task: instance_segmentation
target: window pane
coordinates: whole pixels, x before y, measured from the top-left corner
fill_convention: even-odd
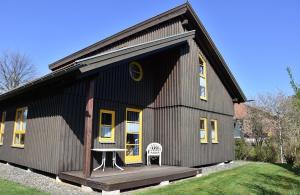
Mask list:
[[[26,128],[27,111],[27,110],[28,109],[21,109],[17,111],[16,116],[17,114],[16,119],[16,130],[25,130]],[[24,119],[23,124],[24,126],[21,125],[22,119],[22,118]]]
[[[205,129],[205,122],[202,118],[200,121],[200,129]]]
[[[199,60],[199,64],[201,65],[205,64],[204,63],[200,57],[198,58]]]
[[[128,111],[127,114],[127,121],[132,121],[139,122],[139,112]]]
[[[17,112],[16,121],[16,130],[20,130],[21,128],[21,122],[22,110],[18,110]]]
[[[17,121],[16,124],[16,130],[20,130],[21,128],[21,121]]]
[[[138,156],[139,154],[139,145],[127,145],[126,148],[127,149],[126,154],[128,156]]]
[[[132,72],[132,74],[133,78],[138,79],[139,78],[141,73],[137,72]]]
[[[21,134],[20,137],[20,144],[23,145],[24,145],[25,139],[25,134]]]
[[[27,118],[28,113],[28,109],[26,107],[23,112],[23,117],[25,121]]]
[[[2,119],[0,127],[0,133],[4,134],[2,133],[4,133],[5,125],[6,116],[6,112],[3,112],[2,115]]]
[[[139,134],[127,134],[127,144],[139,144]]]
[[[215,138],[215,131],[213,129],[211,132],[211,139],[214,140]]]
[[[112,125],[112,114],[108,113],[102,113],[101,119],[101,121],[102,119],[101,124],[108,125]]]
[[[131,69],[129,70],[133,73],[135,73],[139,75],[141,71],[137,65],[131,65],[130,67]]]
[[[198,90],[200,90],[200,94],[198,94],[202,97],[205,97],[205,87],[201,87],[200,85],[200,89]]]
[[[18,110],[17,113],[17,115],[16,120],[19,121],[21,120],[22,110]]]
[[[137,123],[127,123],[127,132],[130,133],[138,133],[139,131],[139,124]]]
[[[27,121],[28,109],[26,109],[28,108],[24,109],[22,115],[23,113],[23,126],[22,130],[26,130]]]
[[[105,138],[109,138],[112,137],[112,130],[111,126],[102,126],[101,131],[101,137]]]
[[[200,78],[200,84],[199,82],[200,86],[206,87],[205,86],[205,78],[201,77]]]
[[[135,63],[131,63],[129,66],[129,70],[131,78],[135,80],[137,80],[141,78],[142,76],[142,71],[141,67],[137,64]]]
[[[204,66],[202,65],[200,65],[198,66],[199,70],[198,69],[199,74],[202,74],[203,76],[204,72]]]
[[[205,92],[207,91],[205,91],[206,85],[206,80],[202,77],[200,77],[199,82],[199,90],[200,96],[205,97],[206,96]]]
[[[206,135],[206,131],[204,130],[200,130],[200,137],[201,139],[205,139]]]
[[[16,134],[15,137],[15,144],[20,144],[20,134]]]
[[[211,129],[214,130],[215,130],[215,121],[211,121]]]
[[[23,129],[21,130],[26,130],[27,123],[26,119],[23,123]]]

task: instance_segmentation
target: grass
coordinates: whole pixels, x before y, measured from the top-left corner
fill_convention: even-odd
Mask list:
[[[0,194],[11,195],[44,195],[48,193],[45,193],[33,188],[26,187],[18,183],[13,182],[1,179],[0,180]]]
[[[141,195],[163,194],[163,195],[186,194],[190,195],[197,194],[231,194],[229,195],[238,194],[270,194],[274,195],[285,194],[300,194],[300,175],[299,170],[296,170],[286,165],[263,163],[254,163],[254,162],[243,166],[229,170],[211,174],[203,177],[190,179],[184,181],[171,184],[169,186],[150,189],[136,192],[136,194]]]

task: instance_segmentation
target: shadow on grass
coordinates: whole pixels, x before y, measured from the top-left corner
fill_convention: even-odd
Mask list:
[[[294,168],[291,166],[287,164],[277,163],[273,163],[273,164],[281,167],[291,172],[292,172],[297,175],[300,176],[300,168]]]
[[[287,176],[279,175],[271,175],[263,173],[261,173],[256,175],[256,180],[250,183],[240,183],[240,185],[242,185],[248,188],[252,193],[257,194],[271,194],[278,195],[283,193],[281,192],[293,191],[297,191],[297,189],[293,189],[294,187],[299,188],[300,188],[300,180],[295,179]]]
[[[270,195],[281,195],[282,193],[277,192],[271,189],[267,189],[264,187],[258,184],[246,184],[248,185],[244,185],[250,190],[248,191],[255,194]]]

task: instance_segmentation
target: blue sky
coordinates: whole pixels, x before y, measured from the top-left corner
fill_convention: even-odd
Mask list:
[[[246,95],[251,98],[258,94],[280,90],[292,95],[286,71],[288,65],[292,68],[295,77],[300,83],[300,0],[253,0],[249,1],[233,0],[189,0],[193,7],[214,41]],[[49,1],[31,0],[24,1],[12,0],[1,0],[0,5],[0,52],[8,50],[22,52],[29,56],[37,66],[40,75],[48,73],[48,64],[119,31],[183,3],[185,0],[132,0],[128,1],[114,0],[90,0],[80,1],[68,0],[64,1],[53,0]]]

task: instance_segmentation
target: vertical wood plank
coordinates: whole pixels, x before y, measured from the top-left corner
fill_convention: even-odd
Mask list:
[[[87,81],[87,97],[86,102],[85,119],[85,123],[84,140],[84,144],[83,171],[83,175],[86,177],[90,177],[91,173],[91,157],[92,137],[93,117],[94,97],[95,80],[92,79],[92,80]]]

